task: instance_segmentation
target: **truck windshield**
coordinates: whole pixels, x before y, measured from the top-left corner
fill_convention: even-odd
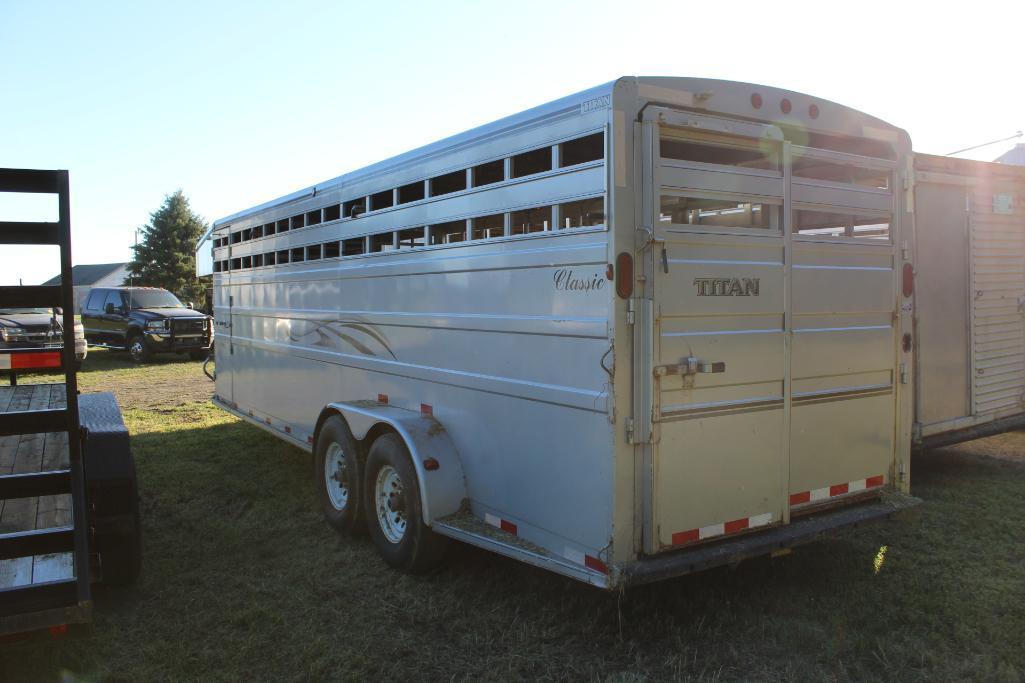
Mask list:
[[[44,308],[0,308],[0,315],[34,314],[48,314],[52,313],[52,309]]]
[[[182,308],[185,306],[172,294],[164,290],[146,290],[144,291],[130,291],[126,293],[132,309],[155,308]]]

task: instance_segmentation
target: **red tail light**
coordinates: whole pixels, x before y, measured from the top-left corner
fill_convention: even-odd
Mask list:
[[[902,274],[903,286],[902,288],[904,297],[910,297],[914,291],[914,270],[912,264],[908,263],[904,263]]]
[[[632,296],[633,282],[633,264],[632,257],[629,253],[621,252],[617,257],[615,271],[616,292],[618,296],[625,299]]]

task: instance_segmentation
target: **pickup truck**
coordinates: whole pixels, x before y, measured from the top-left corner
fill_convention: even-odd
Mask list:
[[[62,348],[64,338],[61,320],[61,309],[35,308],[0,308],[0,349],[9,348]],[[82,324],[76,323],[74,333],[74,340],[76,360],[80,363],[87,356],[87,345]]]
[[[85,330],[85,336],[90,345],[127,350],[136,362],[149,361],[156,352],[188,353],[193,360],[202,360],[207,356],[211,344],[213,318],[192,309],[192,303],[184,304],[168,290],[150,287],[117,287],[113,288],[95,288],[90,291],[82,311],[82,320]]]

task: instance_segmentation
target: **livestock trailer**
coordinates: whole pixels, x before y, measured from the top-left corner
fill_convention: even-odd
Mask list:
[[[1025,167],[915,154],[915,241],[916,395],[914,436],[917,443],[936,446],[1025,426],[1025,203]]]
[[[913,257],[913,155],[905,131],[859,111],[809,95],[765,86],[705,79],[626,77],[489,124],[218,220],[198,244],[199,273],[213,272],[217,357],[216,401],[225,409],[314,454],[317,490],[328,521],[343,532],[366,529],[391,565],[416,572],[436,563],[447,538],[463,541],[603,587],[645,582],[785,549],[838,528],[890,515],[918,502],[909,495],[913,409],[913,293],[902,288],[902,273]]]

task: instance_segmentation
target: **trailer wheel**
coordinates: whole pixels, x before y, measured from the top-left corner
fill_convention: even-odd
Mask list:
[[[364,528],[363,521],[362,503],[360,499],[361,487],[361,471],[358,446],[346,423],[340,416],[335,415],[328,418],[321,427],[315,449],[316,484],[324,515],[329,524],[340,532],[348,534],[361,532]]]
[[[375,441],[368,455],[364,485],[364,496],[369,533],[383,559],[392,567],[411,573],[423,573],[435,567],[443,559],[448,539],[436,534],[423,522],[420,493],[416,475],[408,450],[400,437],[395,434],[384,434]]]

